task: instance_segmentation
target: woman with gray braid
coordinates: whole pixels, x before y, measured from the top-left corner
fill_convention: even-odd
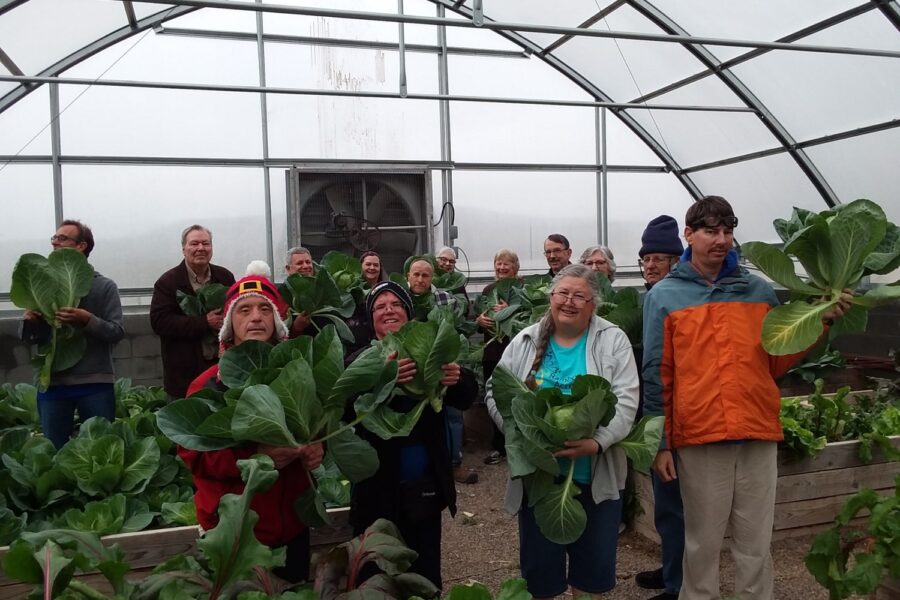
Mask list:
[[[626,463],[624,453],[612,446],[627,435],[632,425],[638,404],[638,375],[631,346],[625,333],[615,325],[595,315],[601,296],[594,270],[584,265],[568,265],[553,278],[550,290],[550,309],[541,321],[521,331],[505,350],[499,364],[505,367],[534,389],[555,387],[568,394],[576,376],[584,374],[600,375],[609,381],[618,400],[615,415],[606,427],[600,425],[592,437],[568,442],[554,454],[564,472],[569,470],[570,461],[575,461],[574,480],[580,491],[578,498],[587,513],[587,525],[579,540],[567,545],[553,543],[539,531],[532,508],[528,506],[520,479],[509,480],[505,503],[507,511],[518,514],[521,570],[529,592],[536,598],[550,598],[564,593],[570,586],[575,596],[582,593],[597,595],[612,589],[616,582],[615,569],[617,537],[622,508],[621,491],[625,487]],[[503,420],[497,409],[488,380],[486,399],[493,420],[502,430]]]

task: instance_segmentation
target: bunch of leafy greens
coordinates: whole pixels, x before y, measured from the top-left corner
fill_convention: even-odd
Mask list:
[[[408,321],[399,331],[387,335],[376,346],[385,359],[395,353],[398,360],[404,358],[411,358],[416,364],[416,373],[413,380],[399,386],[405,394],[419,401],[415,408],[408,414],[415,415],[416,420],[427,403],[438,413],[442,408],[446,386],[441,384],[441,379],[445,376],[441,366],[457,361],[466,345],[463,338],[455,331],[450,315],[435,313],[435,320],[423,321]]]
[[[894,496],[881,496],[871,489],[863,489],[849,498],[831,528],[818,535],[805,559],[806,566],[817,582],[828,590],[830,600],[840,600],[853,594],[863,596],[875,592],[885,574],[900,578],[900,476],[897,476]],[[865,531],[849,525],[861,510],[867,510],[869,514]]]
[[[512,278],[502,279],[496,282],[488,294],[481,295],[475,302],[475,314],[484,314],[495,321],[495,328],[486,339],[486,343],[510,339],[526,327],[540,319],[546,312],[549,306],[548,295],[551,278],[545,275],[533,275],[520,279]],[[492,308],[501,302],[506,302],[507,307],[495,312]]]
[[[642,309],[638,291],[633,288],[621,288],[617,290],[612,287],[611,283],[605,274],[597,272],[597,278],[600,285],[602,301],[597,307],[596,314],[619,326],[626,334],[634,349],[642,346]]]
[[[900,267],[900,228],[888,221],[882,209],[870,200],[861,199],[817,214],[795,207],[790,220],[776,220],[773,225],[784,243],[783,250],[774,245],[758,242],[748,242],[742,245],[742,253],[766,275],[792,292],[794,299],[789,303],[775,308],[768,313],[763,323],[762,342],[767,352],[774,355],[792,354],[809,348],[823,333],[823,316],[838,303],[842,290],[846,288],[855,289],[864,277],[875,274],[887,274]],[[836,324],[835,333],[865,330],[868,309],[897,300],[900,296],[900,286],[895,283],[874,288],[862,295],[852,297],[852,309]],[[807,281],[796,275],[792,258],[798,260],[808,275]]]
[[[219,378],[228,391],[205,389],[187,398],[175,401],[157,413],[157,423],[163,433],[180,446],[197,451],[214,451],[252,442],[284,447],[294,447],[327,441],[326,463],[333,462],[349,481],[358,482],[370,477],[378,468],[377,454],[369,444],[354,433],[353,427],[365,419],[377,420],[382,406],[392,394],[397,371],[396,360],[387,364],[379,348],[369,348],[345,369],[342,345],[333,327],[327,326],[316,337],[302,336],[274,346],[251,339],[226,351],[219,361]],[[297,503],[298,514],[306,524],[318,524],[327,521],[325,498],[314,484]],[[355,398],[356,418],[347,423],[341,421],[349,401]],[[367,423],[367,428],[387,438],[393,435]]]
[[[36,531],[60,527],[104,534],[137,531],[147,528],[156,519],[169,524],[194,524],[191,480],[185,467],[171,455],[168,441],[163,439],[163,449],[153,433],[142,437],[127,420],[117,420],[114,424],[96,416],[82,424],[78,435],[57,452],[47,438],[33,437],[21,428],[6,432],[0,439],[0,452],[3,466],[0,475],[4,511],[14,519],[0,528],[0,544],[9,542],[24,531]]]
[[[314,589],[321,600],[347,600],[359,598],[377,598],[387,600],[401,600],[414,597],[433,598],[440,592],[428,579],[418,574],[407,572],[418,555],[415,551],[405,546],[399,532],[394,524],[384,519],[378,519],[357,538],[333,548],[321,556],[316,567]],[[380,572],[362,581],[363,571],[374,565]]]
[[[866,464],[872,460],[873,448],[878,447],[885,456],[893,460],[900,460],[900,451],[892,443],[890,437],[900,435],[900,399],[891,386],[882,387],[873,394],[857,394],[850,400],[848,387],[843,387],[834,394],[823,394],[824,381],[820,379],[815,381],[815,391],[808,397],[783,398],[780,418],[785,437],[783,445],[797,457],[814,456],[830,442],[856,440],[860,442],[859,459]]]
[[[344,293],[350,293],[355,295],[354,292],[362,288],[364,281],[362,277],[361,264],[359,259],[344,253],[336,251],[329,251],[322,258],[319,268],[328,271],[338,287]]]
[[[318,319],[326,320],[333,325],[342,340],[348,343],[353,343],[355,338],[344,320],[350,318],[356,309],[356,303],[351,293],[342,290],[326,268],[318,268],[314,276],[306,276],[295,273],[286,278],[282,291],[284,298],[295,314],[304,313],[312,320],[313,326],[319,330]]]
[[[51,373],[71,368],[81,360],[87,344],[80,329],[60,323],[55,317],[60,308],[77,307],[79,301],[90,292],[94,272],[83,253],[72,248],[61,248],[50,253],[48,257],[29,253],[21,256],[13,269],[10,299],[17,307],[38,312],[50,327],[51,333],[49,342],[40,345],[32,362],[38,368],[37,387],[43,392],[49,386]]]
[[[36,387],[23,383],[17,384],[5,383],[0,386],[0,431],[16,427],[25,427],[29,429],[36,429],[39,424],[37,409]]]
[[[114,385],[116,416],[120,418],[134,417],[143,414],[154,413],[161,408],[165,407],[169,402],[168,396],[163,387],[153,386],[132,385],[132,381],[127,378],[119,378]]]
[[[561,474],[559,461],[552,454],[564,447],[565,441],[592,438],[598,427],[608,425],[615,414],[616,398],[608,381],[598,375],[579,375],[573,382],[571,395],[564,394],[557,387],[532,391],[504,366],[497,366],[490,383],[494,399],[504,422],[508,465],[510,478],[522,478],[528,505],[534,508],[534,515],[541,532],[551,541],[561,544],[572,543],[580,537],[586,525],[585,511],[577,496],[581,493],[573,480],[575,461],[569,461],[568,471]],[[645,417],[634,426],[626,438],[604,452],[619,447],[638,469],[646,471],[658,450],[663,424],[663,417]]]
[[[803,358],[801,362],[789,370],[787,374],[791,374],[799,376],[802,380],[808,383],[812,383],[817,379],[834,370],[843,368],[846,364],[842,355],[837,349],[830,349],[827,343],[822,344],[818,344]]]
[[[188,294],[180,290],[176,293],[178,305],[185,315],[194,316],[198,316],[205,315],[210,312],[224,308],[227,290],[227,287],[219,283],[210,283],[197,291],[196,295],[192,294]]]

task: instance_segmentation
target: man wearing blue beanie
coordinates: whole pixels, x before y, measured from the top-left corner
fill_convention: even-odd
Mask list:
[[[661,540],[662,566],[658,569],[638,573],[635,577],[637,586],[648,589],[660,589],[664,591],[649,600],[674,600],[678,598],[682,582],[682,562],[684,547],[684,529],[683,510],[678,479],[664,483],[652,470],[651,475],[654,494],[654,523]],[[673,265],[677,263],[684,250],[679,234],[677,221],[669,215],[660,215],[649,222],[642,235],[642,245],[639,252],[641,270],[648,290],[667,275]],[[640,365],[643,356],[637,358]]]

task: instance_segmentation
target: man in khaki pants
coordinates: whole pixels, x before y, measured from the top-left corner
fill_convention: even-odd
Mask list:
[[[732,246],[738,221],[726,199],[711,195],[692,204],[686,215],[684,235],[689,247],[667,276],[650,290],[644,300],[643,362],[645,415],[665,414],[664,437],[652,468],[664,482],[679,479],[684,509],[685,539],[681,600],[719,600],[719,556],[727,525],[732,525],[731,551],[736,563],[734,595],[744,600],[772,600],[775,595],[770,547],[777,475],[776,446],[783,437],[779,419],[780,395],[775,380],[806,352],[787,356],[770,356],[761,346],[762,321],[768,311],[779,303],[769,284],[738,266],[738,257]],[[843,301],[824,320],[840,317],[850,306]],[[672,453],[678,454],[677,472]]]

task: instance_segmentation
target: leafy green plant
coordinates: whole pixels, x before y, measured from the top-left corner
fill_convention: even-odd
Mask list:
[[[190,397],[173,402],[158,412],[157,422],[163,433],[180,446],[197,451],[209,451],[232,447],[249,442],[294,447],[327,441],[326,463],[333,462],[351,483],[371,477],[378,467],[377,455],[370,445],[354,433],[353,428],[386,402],[393,390],[397,371],[397,362],[386,363],[379,348],[369,348],[345,369],[341,343],[332,327],[327,327],[314,338],[302,336],[275,346],[250,340],[230,349],[220,358],[219,376],[228,391],[205,390]],[[303,521],[309,525],[325,522],[325,498],[315,485],[299,502],[297,507]],[[341,421],[349,401],[354,398],[357,416],[347,424]]]
[[[36,428],[39,423],[37,410],[36,387],[22,383],[18,384],[5,383],[0,386],[0,430],[22,426],[32,429]]]
[[[805,356],[801,363],[800,363],[788,371],[788,375],[793,374],[798,376],[808,383],[812,383],[817,379],[834,370],[842,368],[846,365],[843,357],[839,351],[831,349],[826,344],[815,349]]]
[[[353,293],[355,289],[362,287],[364,282],[362,277],[361,266],[359,259],[344,253],[336,251],[329,251],[322,258],[319,268],[327,270],[340,290],[345,293]]]
[[[527,592],[525,579],[520,578],[516,578],[503,581],[497,596],[493,596],[488,588],[482,584],[476,582],[456,585],[451,588],[450,593],[444,597],[444,600],[532,600],[532,595]]]
[[[314,589],[322,600],[347,600],[359,598],[402,599],[413,597],[432,598],[440,592],[428,579],[418,574],[407,572],[417,556],[416,552],[405,546],[395,525],[384,519],[378,519],[357,538],[333,548],[321,557],[316,567]],[[361,578],[363,569],[372,563],[377,567],[380,573],[363,580]]]
[[[535,518],[542,533],[553,542],[561,544],[572,543],[580,537],[586,525],[586,515],[577,497],[581,492],[573,480],[575,461],[569,461],[568,471],[561,474],[559,461],[552,455],[568,440],[591,438],[598,427],[607,425],[614,416],[617,400],[608,381],[597,375],[581,375],[575,378],[570,395],[563,394],[557,387],[532,391],[504,366],[498,366],[493,373],[492,388],[497,408],[504,420],[509,477],[522,479],[529,507],[534,507]],[[663,417],[645,417],[633,429],[628,438],[612,447],[619,447],[637,464],[646,469],[658,449],[662,428]]]
[[[797,456],[814,456],[830,442],[860,440],[859,456],[861,461],[867,463],[871,461],[873,447],[879,447],[885,456],[900,461],[900,451],[892,443],[890,436],[900,435],[900,399],[890,385],[880,388],[873,394],[859,394],[849,400],[850,387],[843,387],[833,394],[823,394],[824,380],[817,379],[813,393],[807,397],[794,397],[782,398],[780,418],[785,439],[782,445]]]
[[[436,320],[423,321],[409,321],[398,331],[385,336],[378,345],[385,358],[396,352],[398,359],[410,358],[416,362],[416,374],[413,380],[399,386],[407,395],[420,401],[418,406],[412,412],[421,412],[421,408],[427,402],[438,413],[443,407],[443,397],[446,387],[441,384],[441,380],[444,376],[441,366],[458,360],[464,345],[449,316],[436,314]]]
[[[805,559],[806,567],[819,583],[828,590],[830,599],[835,600],[846,598],[852,594],[865,595],[875,591],[885,574],[900,578],[900,476],[897,476],[894,496],[881,496],[870,489],[863,489],[849,498],[831,528],[818,535]],[[853,527],[849,523],[863,510],[869,510],[868,522],[864,530]]]
[[[356,308],[356,303],[351,293],[342,290],[327,268],[319,268],[312,277],[295,273],[288,276],[282,289],[284,298],[295,314],[304,313],[311,319],[314,326],[318,329],[315,318],[326,320],[335,327],[341,339],[349,343],[354,343],[354,337],[344,320],[352,316]]]
[[[608,278],[603,273],[597,273],[597,278],[600,284],[602,302],[597,306],[596,314],[617,325],[625,332],[633,347],[638,348],[642,343],[642,322],[643,317],[640,296],[637,290],[633,288],[621,288],[617,290],[613,288]]]
[[[94,271],[80,251],[70,248],[61,248],[50,253],[48,257],[29,253],[21,256],[13,269],[10,299],[17,307],[38,312],[50,327],[51,333],[49,342],[40,345],[32,362],[39,369],[37,379],[38,387],[42,392],[49,386],[51,373],[64,370],[75,365],[83,356],[86,342],[80,329],[60,323],[56,318],[56,313],[61,308],[77,306],[79,301],[90,291]]]
[[[768,313],[763,323],[762,342],[767,352],[774,355],[792,354],[807,349],[823,334],[822,316],[837,304],[844,288],[856,289],[862,278],[872,274],[887,274],[900,267],[900,228],[888,221],[882,209],[871,200],[859,199],[851,203],[818,213],[795,208],[790,220],[776,220],[773,225],[784,243],[783,249],[761,242],[747,242],[742,245],[742,254],[769,277],[792,292],[794,299],[789,303],[775,308]],[[865,331],[868,309],[897,300],[900,296],[900,286],[896,283],[874,288],[852,299],[853,307],[839,323],[838,331]],[[799,260],[809,278],[805,280],[796,275],[792,258]]]
[[[185,315],[194,316],[201,316],[213,311],[223,309],[225,304],[227,289],[225,285],[218,283],[211,283],[197,290],[196,295],[192,294],[188,294],[180,290],[176,294],[177,301],[179,306]]]

